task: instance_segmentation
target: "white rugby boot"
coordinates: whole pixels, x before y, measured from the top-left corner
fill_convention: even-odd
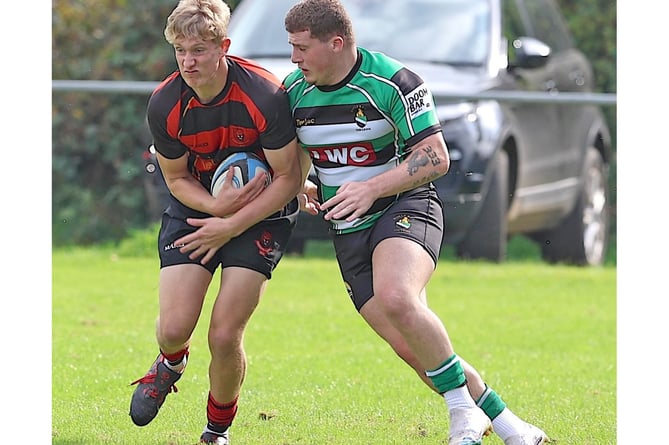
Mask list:
[[[478,407],[471,407],[467,408],[455,408],[449,411],[450,417],[449,440],[448,445],[481,445],[484,436],[489,435],[492,431],[492,424],[490,420],[482,410]]]
[[[549,443],[549,439],[545,432],[533,425],[527,423],[525,424],[526,428],[521,434],[509,437],[504,443],[506,445],[541,445]]]

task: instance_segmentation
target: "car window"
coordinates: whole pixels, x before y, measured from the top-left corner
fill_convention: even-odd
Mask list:
[[[484,64],[489,56],[490,38],[490,7],[487,0],[386,0],[380,1],[358,0],[344,0],[353,22],[358,44],[369,49],[382,51],[396,58],[417,61],[429,61],[454,64],[479,65]]]
[[[295,1],[289,0],[258,1],[250,0],[243,0],[233,13],[228,30],[232,41],[230,49],[231,54],[252,58],[273,57],[290,58],[291,49],[288,43],[288,39],[283,20],[286,13]]]
[[[555,4],[549,0],[524,0],[524,4],[530,21],[533,34],[532,36],[542,41],[550,46],[554,52],[562,51],[573,47],[569,33]]]
[[[381,51],[393,57],[405,60],[471,65],[482,65],[490,58],[491,26],[490,5],[489,0],[342,0],[353,22],[357,44],[371,50]],[[295,0],[244,0],[234,13],[229,27],[232,40],[231,53],[247,57],[289,57],[291,49],[287,42],[287,35],[282,21],[276,17],[283,17]]]
[[[519,37],[529,35],[529,33],[523,24],[516,0],[502,0],[502,22],[504,37],[510,42],[511,42]]]

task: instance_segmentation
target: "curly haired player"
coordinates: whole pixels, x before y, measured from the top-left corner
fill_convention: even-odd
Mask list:
[[[318,189],[307,181],[301,200],[302,209],[316,215],[320,209],[330,223],[339,267],[351,300],[362,317],[418,374],[426,384],[445,398],[450,418],[449,445],[479,445],[492,427],[507,445],[540,445],[548,439],[543,431],[517,417],[494,391],[486,386],[477,371],[456,354],[444,324],[426,303],[426,287],[437,263],[443,234],[442,205],[431,182],[448,171],[450,160],[430,90],[419,76],[391,58],[356,46],[350,18],[339,0],[301,0],[290,9],[284,20],[292,50],[291,60],[299,67],[283,81],[289,95],[299,141],[304,150],[301,156],[304,173],[312,163],[319,181]]]

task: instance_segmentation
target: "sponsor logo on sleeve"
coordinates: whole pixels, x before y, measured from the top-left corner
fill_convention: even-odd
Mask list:
[[[412,119],[417,117],[426,112],[430,111],[434,108],[432,95],[425,85],[421,85],[405,96],[405,98],[408,104],[408,110]]]

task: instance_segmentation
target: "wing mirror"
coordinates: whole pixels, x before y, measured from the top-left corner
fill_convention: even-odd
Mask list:
[[[530,37],[519,37],[511,42],[509,50],[509,67],[511,70],[519,68],[524,69],[533,69],[545,66],[551,54],[551,48],[543,42],[537,39]]]

